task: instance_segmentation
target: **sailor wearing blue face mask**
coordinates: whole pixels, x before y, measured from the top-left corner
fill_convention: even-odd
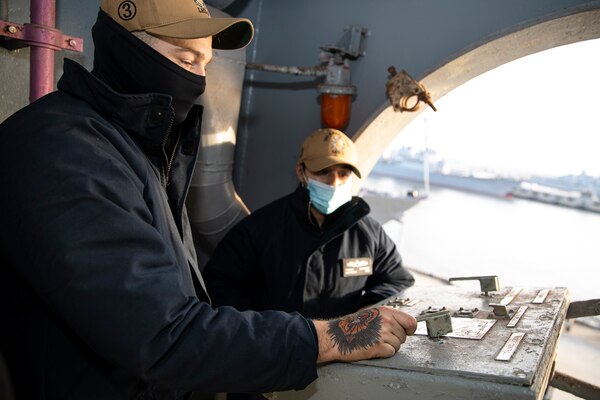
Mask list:
[[[360,171],[356,165],[357,159],[356,149],[353,142],[340,131],[329,129],[323,129],[316,132],[305,140],[296,170],[299,179],[302,185],[308,189],[310,200],[311,214],[320,227],[324,221],[324,216],[331,214],[352,200],[353,173],[360,178]]]
[[[232,305],[239,309],[274,310],[297,311],[310,318],[328,318],[349,313],[382,300],[413,284],[413,277],[402,265],[401,258],[394,244],[375,220],[368,216],[370,209],[365,201],[352,195],[353,179],[361,177],[356,146],[343,132],[332,129],[318,129],[305,140],[296,167],[296,174],[300,184],[294,192],[259,209],[232,228],[216,249],[204,272],[205,280],[211,297],[216,305]]]
[[[312,206],[319,212],[326,215],[330,214],[346,203],[351,200],[352,180],[349,176],[346,181],[338,186],[333,186],[307,177],[307,187],[309,191]]]

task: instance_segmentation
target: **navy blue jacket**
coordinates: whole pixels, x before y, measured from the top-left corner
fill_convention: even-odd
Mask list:
[[[239,312],[230,307],[212,309],[198,268],[184,204],[196,158],[199,139],[200,108],[194,108],[180,130],[173,130],[169,95],[119,95],[76,63],[66,60],[58,90],[18,112],[0,126],[0,349],[8,364],[18,399],[172,399],[184,397],[191,391],[266,391],[302,388],[316,378],[317,345],[312,323],[298,314]],[[173,154],[166,154],[166,144],[174,139],[178,144]]]
[[[297,311],[310,318],[328,318],[349,314],[362,307],[376,303],[414,284],[413,276],[402,266],[401,258],[394,244],[386,234],[381,225],[367,215],[370,210],[366,202],[357,197],[327,217],[321,229],[312,221],[309,212],[309,198],[307,189],[299,187],[296,191],[261,208],[238,223],[219,244],[203,272],[213,301],[217,305],[228,304],[240,309]],[[369,258],[372,263],[372,276],[343,276],[343,259]]]

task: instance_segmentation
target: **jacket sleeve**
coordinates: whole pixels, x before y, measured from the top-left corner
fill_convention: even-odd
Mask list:
[[[66,139],[62,133],[45,132],[9,148],[14,153],[2,152],[3,183],[12,193],[2,199],[1,251],[6,260],[77,340],[109,363],[141,379],[166,387],[207,392],[234,391],[242,392],[301,389],[316,378],[317,344],[309,321],[299,315],[279,312],[239,312],[230,307],[214,308],[191,295],[183,286],[181,271],[189,266],[177,265],[169,240],[152,225],[153,217],[143,196],[145,186],[144,177],[134,172],[128,162],[101,134],[77,140],[80,131]],[[148,179],[157,179],[149,169]],[[88,132],[90,123],[80,129]]]
[[[229,231],[216,248],[203,271],[203,276],[210,296],[214,306],[229,305],[241,311],[246,310],[255,310],[260,309],[255,288],[259,287],[257,283],[259,274],[258,259],[254,238],[252,232],[251,215],[240,222]]]
[[[414,279],[411,273],[403,267],[401,257],[394,243],[385,232],[381,224],[375,223],[373,236],[375,249],[375,256],[373,262],[373,273],[367,280],[365,288],[365,292],[362,298],[362,307],[367,306],[381,301],[414,284]]]

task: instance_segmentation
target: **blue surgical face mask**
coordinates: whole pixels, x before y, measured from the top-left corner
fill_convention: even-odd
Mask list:
[[[307,186],[312,206],[321,213],[325,215],[331,214],[341,206],[348,202],[352,199],[352,179],[350,178],[343,184],[336,187],[308,178],[307,179]]]

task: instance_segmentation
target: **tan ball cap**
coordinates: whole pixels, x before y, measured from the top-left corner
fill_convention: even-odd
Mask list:
[[[254,31],[251,21],[245,18],[211,18],[209,11],[202,0],[101,0],[101,9],[130,32],[139,31],[145,31],[151,34],[174,38],[191,39],[213,36],[213,49],[237,49],[245,47],[252,39]]]
[[[305,165],[310,171],[315,172],[320,171],[331,166],[341,164],[348,165],[359,178],[361,177],[360,171],[356,165],[357,161],[357,152],[353,141],[342,132],[335,129],[318,129],[305,139],[301,151],[299,161]]]

